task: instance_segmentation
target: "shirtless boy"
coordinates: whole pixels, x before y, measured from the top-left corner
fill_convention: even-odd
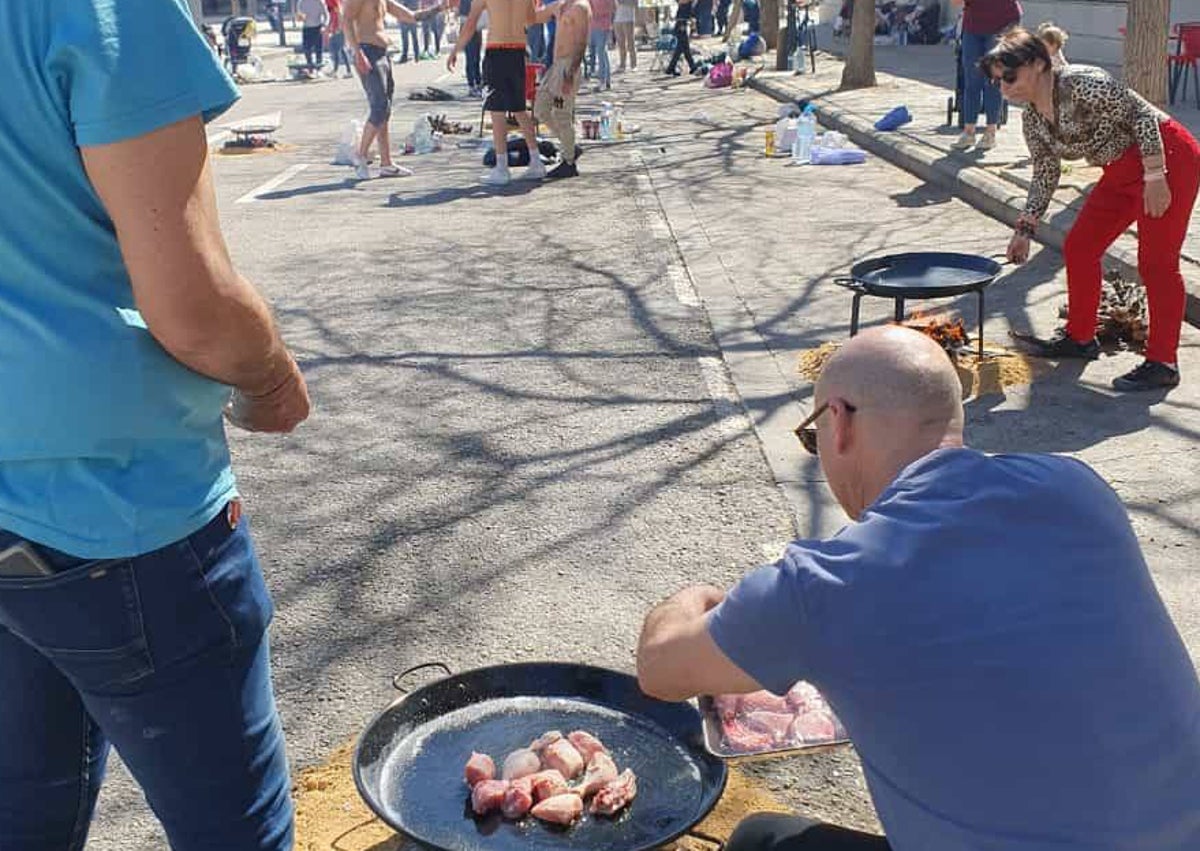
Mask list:
[[[437,12],[440,6],[414,13],[394,0],[344,0],[343,25],[347,47],[353,57],[368,99],[369,115],[355,160],[356,176],[360,179],[369,179],[370,173],[367,165],[371,143],[377,139],[381,166],[378,174],[383,177],[408,176],[411,170],[395,165],[391,157],[388,123],[394,89],[391,67],[387,54],[388,43],[385,33],[385,16],[390,13],[403,23],[414,23]]]
[[[507,157],[507,132],[506,113],[514,113],[530,153],[530,162],[521,179],[537,180],[546,176],[546,170],[540,159],[532,116],[526,107],[525,88],[526,27],[533,21],[533,0],[475,0],[447,61],[447,69],[454,70],[460,45],[468,44],[477,31],[479,18],[486,9],[489,15],[489,37],[483,64],[484,83],[488,91],[484,107],[491,115],[496,165],[481,177],[482,182],[492,185],[504,185],[511,181]]]
[[[552,63],[539,88],[535,102],[534,113],[537,119],[544,122],[559,139],[561,147],[561,162],[546,176],[556,179],[578,176],[575,163],[575,122],[574,111],[579,69],[587,48],[592,16],[589,0],[562,0],[550,6],[538,6],[535,15],[535,21],[543,22],[553,17],[557,19],[557,30]]]

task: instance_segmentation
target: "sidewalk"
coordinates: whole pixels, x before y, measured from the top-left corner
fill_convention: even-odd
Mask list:
[[[947,104],[956,83],[953,46],[876,46],[877,87],[838,93],[843,61],[827,52],[818,56],[816,74],[763,71],[749,85],[779,101],[811,100],[823,125],[844,133],[857,145],[910,171],[930,183],[943,185],[978,209],[1011,225],[1023,208],[1032,170],[1022,135],[1020,109],[1010,106],[1008,124],[998,135],[997,147],[985,153],[953,151],[950,146],[959,134],[957,126],[947,126]],[[1038,240],[1059,250],[1089,187],[1098,180],[1102,171],[1081,161],[1067,164],[1059,189],[1038,234]],[[1198,205],[1185,241],[1183,271],[1188,290],[1188,321],[1200,326],[1200,209]],[[1136,233],[1132,228],[1111,247],[1105,263],[1137,278]],[[877,119],[898,104],[906,104],[914,120],[897,132],[880,133],[872,126]],[[1176,103],[1170,113],[1193,132],[1200,135],[1200,110]],[[830,46],[827,32],[821,42],[836,51],[845,48],[845,41]],[[767,68],[773,67],[774,56],[767,56]]]

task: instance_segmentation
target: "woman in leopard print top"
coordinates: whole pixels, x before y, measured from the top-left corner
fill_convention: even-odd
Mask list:
[[[1013,30],[981,60],[980,67],[1010,101],[1024,102],[1024,134],[1035,171],[1027,202],[1007,251],[1010,259],[1021,263],[1028,257],[1030,241],[1057,188],[1063,159],[1084,159],[1105,169],[1101,180],[1092,188],[1062,248],[1068,277],[1069,313],[1066,327],[1038,346],[1046,357],[1095,359],[1100,354],[1095,329],[1101,293],[1101,259],[1108,246],[1135,221],[1138,229],[1138,269],[1147,293],[1151,321],[1145,363],[1112,382],[1117,390],[1143,390],[1177,386],[1179,379],[1176,358],[1186,298],[1179,266],[1181,249],[1200,184],[1200,146],[1185,128],[1099,68],[1074,64],[1055,70],[1043,41],[1023,30]]]

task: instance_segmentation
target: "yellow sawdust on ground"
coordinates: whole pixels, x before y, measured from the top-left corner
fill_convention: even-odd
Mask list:
[[[1049,364],[1043,359],[1031,358],[1013,350],[992,346],[988,349],[998,354],[985,354],[982,360],[975,354],[957,356],[955,360],[956,368],[963,384],[964,398],[1003,392],[1004,388],[1029,384],[1049,370]],[[797,371],[804,378],[815,383],[829,358],[837,351],[841,344],[836,342],[829,342],[800,353],[797,362]]]
[[[296,809],[296,851],[399,851],[416,848],[376,818],[359,796],[353,778],[351,766],[355,743],[349,743],[335,751],[325,763],[300,771],[293,786]],[[760,811],[788,812],[788,808],[777,800],[766,788],[731,766],[726,790],[716,807],[696,829],[704,834],[726,841],[738,822],[748,814]],[[713,844],[693,838],[683,838],[666,847],[680,851],[711,851]]]

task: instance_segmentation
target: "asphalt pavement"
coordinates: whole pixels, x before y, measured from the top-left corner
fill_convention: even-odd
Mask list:
[[[272,636],[278,698],[294,766],[314,765],[355,735],[391,699],[391,674],[418,663],[441,660],[456,670],[504,662],[557,658],[631,670],[637,632],[645,609],[677,588],[699,580],[728,584],[799,535],[827,534],[843,523],[814,462],[787,432],[804,413],[812,389],[794,370],[800,351],[847,335],[850,298],[831,281],[862,257],[899,250],[946,247],[987,255],[1004,249],[1008,228],[874,156],[860,167],[796,167],[761,157],[763,132],[777,104],[754,91],[706,91],[694,80],[653,77],[644,69],[618,78],[612,96],[641,130],[619,143],[586,143],[578,180],[492,189],[478,185],[480,151],[469,146],[401,160],[415,176],[360,182],[331,162],[342,127],[365,112],[356,80],[249,85],[226,121],[282,110],[284,152],[213,159],[222,219],[238,267],[268,296],[314,394],[314,417],[291,437],[232,434],[237,471],[277,610]],[[1184,329],[1183,386],[1167,397],[1116,396],[1106,383],[1137,360],[1124,353],[1081,368],[1064,363],[1034,385],[968,403],[970,441],[986,451],[1067,451],[1095,465],[1127,502],[1161,592],[1198,659],[1197,568],[1199,354],[1195,330]],[[852,750],[753,768],[784,801],[818,815],[869,828],[875,823]],[[1046,248],[991,289],[987,341],[1002,342],[1009,326],[1049,331],[1065,291],[1060,256]],[[104,791],[90,848],[123,851],[166,847],[138,792],[118,765]],[[478,101],[426,104],[399,99],[392,127],[398,139],[425,110],[478,122]],[[431,84],[465,92],[437,63],[397,66],[399,90]],[[867,303],[863,319],[882,323],[890,308]]]

